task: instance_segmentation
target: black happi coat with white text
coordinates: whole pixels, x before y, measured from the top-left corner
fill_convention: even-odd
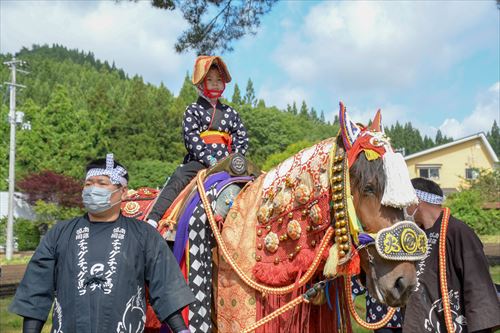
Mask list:
[[[58,223],[45,235],[32,258],[10,308],[11,311],[20,315],[45,321],[54,301],[52,332],[143,332],[146,316],[145,285],[148,286],[151,303],[159,319],[163,321],[171,314],[192,302],[194,298],[178,268],[176,261],[166,243],[156,230],[148,224],[137,220],[121,216],[114,222],[90,222],[86,216]]]
[[[483,245],[472,229],[460,220],[450,216],[446,239],[446,259],[447,283],[452,320],[456,333],[474,332],[492,328],[500,325],[500,307],[495,288],[488,270],[488,262],[483,250]],[[426,258],[417,263],[417,271],[418,283],[416,289],[411,295],[407,304],[403,324],[403,332],[446,332],[439,275],[439,252],[440,230],[443,216],[442,213],[433,226],[425,231],[428,238],[428,249]]]

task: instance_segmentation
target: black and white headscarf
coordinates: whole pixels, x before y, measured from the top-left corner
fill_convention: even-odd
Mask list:
[[[431,193],[416,189],[415,190],[416,194],[419,200],[425,202],[432,204],[439,205],[443,204],[444,198],[445,197]]]
[[[114,154],[110,153],[106,155],[106,169],[98,168],[93,168],[89,170],[86,175],[86,180],[94,176],[100,176],[104,175],[110,178],[112,184],[118,185],[127,186],[128,182],[124,176],[127,174],[127,170],[120,166],[114,167]]]

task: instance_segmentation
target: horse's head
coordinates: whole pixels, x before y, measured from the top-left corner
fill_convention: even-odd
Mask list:
[[[388,229],[404,219],[403,208],[417,201],[402,155],[393,152],[388,139],[385,135],[381,123],[380,111],[378,111],[371,125],[368,128],[350,121],[344,106],[341,103],[340,117],[341,135],[349,167],[351,193],[359,228],[359,235],[355,235],[357,231],[351,230],[355,246],[359,251],[361,268],[365,274],[367,287],[371,295],[381,302],[393,306],[404,305],[417,282],[414,261],[421,257],[425,247],[425,237],[419,229],[408,224],[400,223],[395,227]]]

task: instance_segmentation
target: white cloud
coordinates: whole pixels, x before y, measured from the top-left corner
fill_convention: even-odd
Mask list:
[[[298,110],[300,108],[302,101],[306,101],[310,100],[310,96],[304,89],[300,87],[287,85],[277,88],[264,84],[259,90],[256,95],[258,99],[263,99],[268,106],[275,106],[281,109],[286,109],[287,104],[291,104],[296,100]]]
[[[154,83],[165,82],[167,86],[177,90],[182,84],[186,70],[190,69],[195,55],[189,54],[178,55],[173,48],[177,37],[187,26],[179,11],[167,11],[153,8],[148,1],[131,2],[125,1],[80,2],[62,1],[58,2],[22,1],[18,2],[1,3],[0,19],[1,23],[0,46],[2,52],[16,52],[22,47],[29,47],[33,44],[56,43],[72,48],[93,52],[99,60],[115,61],[117,67],[122,68],[131,75],[139,74],[147,81]]]
[[[293,83],[305,85],[320,81],[327,89],[332,89],[342,95],[358,91],[383,91],[405,89],[409,87],[425,74],[434,73],[448,69],[468,56],[473,50],[472,45],[489,42],[485,39],[476,35],[484,17],[484,13],[496,9],[489,3],[445,2],[409,2],[357,1],[355,2],[325,2],[313,7],[299,26],[291,28],[274,53],[275,61],[288,75]]]
[[[406,106],[388,103],[380,107],[382,118],[382,126],[390,126],[394,124],[399,121],[402,124],[407,122],[407,120],[401,120],[404,119],[408,119],[411,113]],[[368,124],[370,120],[374,118],[378,109],[361,109],[355,106],[350,106],[348,101],[344,103],[347,109],[349,116],[352,121],[357,122],[364,124]],[[338,115],[338,110],[332,113],[331,119],[327,120],[333,120],[333,116]]]
[[[456,139],[479,132],[486,132],[490,130],[495,119],[498,124],[500,117],[500,103],[499,99],[500,93],[500,82],[496,82],[486,91],[480,94],[477,104],[471,114],[461,120],[450,118],[446,119],[439,127],[444,135],[452,137]]]

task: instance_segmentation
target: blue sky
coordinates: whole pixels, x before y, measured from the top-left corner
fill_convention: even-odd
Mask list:
[[[458,138],[480,131],[488,131],[495,120],[499,121],[500,67],[500,11],[492,1],[401,1],[340,2],[281,1],[264,17],[256,35],[246,37],[234,43],[234,52],[224,55],[234,80],[243,90],[249,77],[253,80],[258,99],[263,98],[267,104],[285,108],[287,103],[307,101],[308,106],[324,111],[327,119],[332,120],[338,109],[339,100],[344,101],[354,120],[366,123],[380,107],[386,124],[410,121],[424,133],[433,136],[439,128],[447,135]],[[0,52],[13,52],[35,43],[59,43],[68,47],[92,51],[99,59],[113,61],[131,75],[138,74],[153,85],[162,82],[176,94],[181,86],[185,73],[191,70],[194,59],[194,53],[176,54],[173,48],[176,38],[185,29],[186,24],[179,12],[168,12],[152,8],[146,0],[138,3],[104,1],[78,2],[0,1]],[[225,95],[231,97],[234,84],[230,84]]]

